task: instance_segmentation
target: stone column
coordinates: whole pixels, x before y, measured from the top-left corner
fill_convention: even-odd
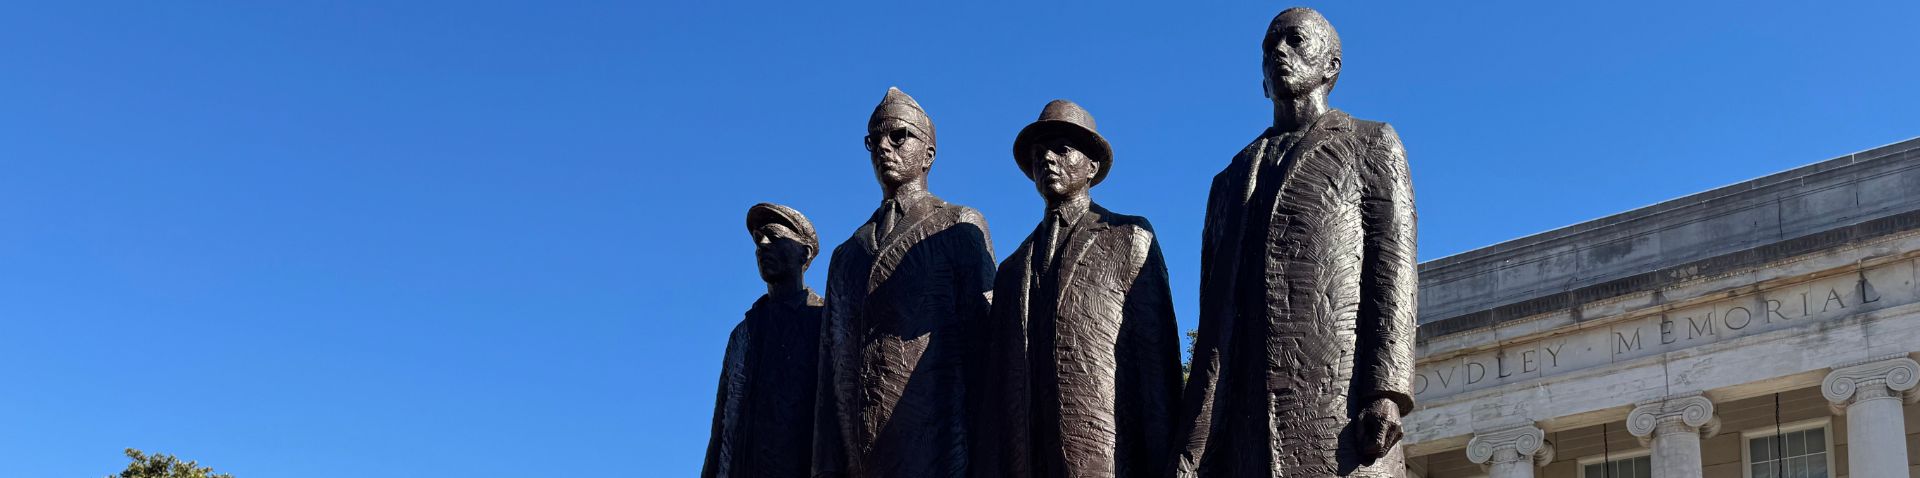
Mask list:
[[[1851,470],[1850,475],[1859,477],[1904,476],[1908,473],[1907,445],[1902,402],[1913,397],[1912,391],[1920,381],[1920,363],[1904,356],[1895,356],[1837,368],[1827,375],[1822,384],[1823,395],[1830,401],[1836,414],[1845,414],[1848,427],[1848,462]]]
[[[1534,426],[1527,425],[1517,427],[1478,433],[1470,440],[1466,449],[1469,460],[1488,469],[1489,478],[1534,478],[1535,466],[1542,466],[1552,461],[1554,452],[1551,444],[1544,439],[1546,432]]]
[[[1651,449],[1651,466],[1654,478],[1701,478],[1703,474],[1701,440],[1718,432],[1719,420],[1714,414],[1714,404],[1703,395],[1694,394],[1670,397],[1640,404],[1628,415],[1627,430]]]

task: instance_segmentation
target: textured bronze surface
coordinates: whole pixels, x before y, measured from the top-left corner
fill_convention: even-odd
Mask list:
[[[730,335],[716,400],[713,426],[702,477],[805,477],[809,474],[816,393],[815,373],[823,300],[804,286],[803,274],[819,245],[810,221],[787,206],[761,203],[748,210],[747,227],[755,240],[757,264],[762,278],[768,285],[768,293],[756,301]]]
[[[995,301],[989,328],[990,379],[976,432],[983,436],[974,476],[1012,477],[1163,476],[1180,383],[1178,339],[1164,261],[1151,225],[1144,218],[1113,213],[1092,202],[1087,191],[1108,173],[1113,160],[1109,145],[1094,131],[1092,117],[1074,103],[1056,99],[1015,141],[1014,155],[1023,172],[1034,181],[1047,207],[1042,221],[998,269],[994,290]]]
[[[892,88],[870,118],[866,145],[883,193],[882,205],[832,255],[828,277],[825,322],[822,328],[820,384],[813,469],[815,476],[880,477],[958,477],[968,475],[970,408],[982,400],[980,393],[984,347],[979,347],[995,270],[986,222],[978,211],[943,201],[926,191],[926,177],[934,159],[935,139],[932,122],[916,101]]]
[[[1412,409],[1411,382],[1416,303],[1415,216],[1406,155],[1393,129],[1384,123],[1359,120],[1327,106],[1326,97],[1339,75],[1342,59],[1338,36],[1324,18],[1309,8],[1293,8],[1274,17],[1262,45],[1266,92],[1275,105],[1274,123],[1234,158],[1212,183],[1203,237],[1200,327],[1176,436],[1180,452],[1172,466],[1177,476],[1234,477],[1400,476],[1404,469],[1398,420]]]

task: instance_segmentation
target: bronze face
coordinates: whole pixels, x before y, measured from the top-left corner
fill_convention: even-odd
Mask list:
[[[924,178],[930,169],[934,152],[933,146],[927,142],[926,134],[910,123],[896,118],[886,118],[870,127],[865,141],[876,177],[881,183],[889,188]]]
[[[799,234],[780,224],[767,224],[754,232],[756,261],[762,280],[770,283],[797,277],[806,269],[810,253],[806,244]]]
[[[1324,85],[1329,91],[1338,77],[1341,65],[1339,38],[1330,24],[1317,12],[1306,9],[1290,9],[1277,16],[1271,23],[1262,46],[1263,56],[1263,67],[1268,97],[1277,100],[1303,96]]]
[[[1089,157],[1068,137],[1057,136],[1034,142],[1029,154],[1033,182],[1041,196],[1049,201],[1062,200],[1085,194],[1091,186],[1093,178],[1099,173],[1100,165]]]

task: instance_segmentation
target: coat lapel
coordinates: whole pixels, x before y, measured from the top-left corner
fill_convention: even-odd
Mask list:
[[[1017,275],[1017,288],[1012,290],[1012,297],[995,297],[996,301],[1007,300],[1013,303],[1005,305],[1016,322],[1010,325],[1018,336],[1017,348],[1022,352],[1018,355],[1024,358],[1028,343],[1028,325],[1031,320],[1031,306],[1034,284],[1039,281],[1040,271],[1036,270],[1033,259],[1033,238],[1031,235],[1015,252],[1008,260],[1018,265],[1023,273]],[[996,304],[996,308],[1003,306]]]
[[[1057,275],[1057,291],[1054,295],[1056,314],[1066,299],[1066,291],[1073,287],[1075,275],[1084,267],[1088,251],[1103,232],[1110,228],[1110,223],[1104,219],[1108,212],[1096,204],[1089,204],[1089,209],[1079,219],[1068,236],[1065,247],[1055,259],[1059,265]]]
[[[1264,134],[1250,145],[1229,164],[1227,180],[1234,193],[1230,197],[1237,199],[1236,205],[1245,206],[1250,199],[1255,188],[1254,175],[1259,165],[1264,163],[1263,159],[1272,136]]]
[[[877,220],[871,219],[857,230],[855,237],[860,240],[862,248],[870,257],[878,255],[881,238],[878,237],[877,226]]]
[[[1276,178],[1261,178],[1260,183],[1275,181],[1273,191],[1285,191],[1294,174],[1299,168],[1300,162],[1319,149],[1336,136],[1351,130],[1351,117],[1340,110],[1330,110],[1315,121],[1303,138],[1287,150],[1276,152],[1283,155],[1275,170],[1280,176]],[[1258,196],[1264,198],[1271,196],[1263,194]],[[1269,147],[1278,146],[1270,142]]]
[[[1019,311],[1022,325],[1026,323],[1028,312],[1027,306],[1029,291],[1041,272],[1035,268],[1033,257],[1033,236],[1028,237],[1008,260],[1014,264],[1017,264],[1023,273],[1018,275],[1019,305],[1014,309]]]
[[[870,272],[868,288],[869,293],[887,280],[908,250],[944,225],[950,223],[946,209],[937,198],[930,196],[921,200],[907,211],[906,216],[913,218],[911,222],[895,226],[892,232],[882,239],[883,243],[879,246]]]

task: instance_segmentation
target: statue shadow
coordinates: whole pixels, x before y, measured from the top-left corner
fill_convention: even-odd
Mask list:
[[[970,377],[965,365],[980,362],[978,347],[985,322],[986,292],[990,290],[993,271],[990,251],[960,250],[984,246],[987,233],[973,224],[963,222],[930,235],[909,248],[886,281],[870,292],[869,304],[884,308],[866,311],[868,320],[884,316],[890,323],[869,324],[867,344],[878,334],[895,335],[905,349],[920,352],[904,384],[868,383],[863,387],[900,387],[899,395],[873,443],[875,468],[908,476],[960,476],[966,469],[969,390],[965,389]],[[954,259],[971,254],[987,257],[984,272],[964,272],[957,269],[967,264]],[[983,284],[960,284],[963,279],[985,273]],[[961,317],[977,310],[977,317]]]

